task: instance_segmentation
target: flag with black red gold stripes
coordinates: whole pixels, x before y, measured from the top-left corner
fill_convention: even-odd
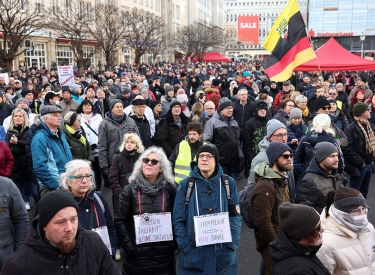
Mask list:
[[[290,0],[286,7],[277,19],[272,27],[264,44],[263,47],[273,54],[269,56],[262,62],[262,65],[270,79],[276,81],[283,81],[287,80],[291,77],[294,68],[310,60],[315,58],[315,54],[310,45],[306,30],[306,27],[298,6],[297,0]]]

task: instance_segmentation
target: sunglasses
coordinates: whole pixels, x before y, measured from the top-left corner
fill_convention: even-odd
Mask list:
[[[293,158],[293,154],[291,153],[289,154],[285,154],[279,155],[285,159],[287,159],[291,158],[292,159]]]
[[[156,164],[160,163],[160,161],[155,159],[143,158],[142,160],[144,164],[149,164],[151,161],[151,165],[158,165]]]
[[[329,107],[321,107],[321,109],[325,111],[326,110],[330,110],[331,109],[330,105]]]

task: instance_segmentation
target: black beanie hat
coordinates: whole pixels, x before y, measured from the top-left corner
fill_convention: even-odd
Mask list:
[[[268,147],[266,150],[266,152],[269,162],[270,167],[272,167],[272,166],[279,156],[283,154],[284,152],[289,151],[290,151],[291,154],[292,152],[291,148],[287,145],[281,142],[272,142]]]
[[[152,111],[155,107],[156,106],[161,103],[159,100],[153,100],[155,101],[151,101],[150,106],[149,106],[151,109]]]
[[[181,108],[181,104],[180,101],[179,101],[176,99],[172,99],[169,109],[171,110],[174,106],[179,105]]]
[[[42,197],[37,205],[39,212],[39,227],[42,231],[44,228],[57,212],[66,207],[72,206],[72,207],[76,208],[78,215],[78,205],[76,201],[71,194],[64,190],[56,190],[47,194]]]
[[[317,111],[321,108],[326,106],[330,106],[330,104],[327,99],[323,96],[321,96],[317,98],[315,102],[315,111]]]
[[[208,143],[207,143],[200,147],[197,153],[197,159],[199,155],[199,154],[203,152],[208,152],[212,154],[214,157],[217,165],[219,162],[219,153],[217,148],[214,144]]]
[[[309,236],[314,230],[318,224],[320,220],[320,216],[315,209],[309,206],[300,204],[293,204],[288,202],[284,202],[279,206],[278,211],[280,227],[288,237],[296,241],[300,241],[305,238]]]

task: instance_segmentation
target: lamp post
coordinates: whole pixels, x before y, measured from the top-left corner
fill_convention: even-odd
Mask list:
[[[361,48],[361,56],[363,59],[364,55],[364,43],[366,36],[363,31],[361,35],[360,34]]]

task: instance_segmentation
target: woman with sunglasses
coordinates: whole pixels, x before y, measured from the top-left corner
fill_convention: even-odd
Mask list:
[[[311,206],[292,204],[288,202],[284,202],[278,208],[280,227],[277,234],[276,239],[269,244],[269,249],[270,255],[274,263],[274,275],[303,274],[329,275],[330,273],[316,255],[320,248],[323,242],[322,237],[324,230],[321,224],[319,214]]]
[[[113,259],[115,258],[116,252],[116,234],[113,219],[107,202],[101,193],[95,191],[95,182],[93,172],[90,167],[90,164],[84,160],[79,159],[68,162],[65,166],[65,172],[60,175],[59,181],[60,187],[70,193],[78,203],[78,217],[80,226],[84,229],[98,231],[104,235],[108,235],[110,243],[109,244],[103,239],[104,243],[108,246]]]
[[[332,191],[327,194],[327,206],[321,215],[321,222],[324,229],[322,246],[317,255],[325,267],[329,270],[330,274],[375,274],[375,255],[374,251],[375,237],[375,231],[373,225],[369,223],[367,215],[368,211],[368,206],[364,197],[357,189],[343,187],[336,192]]]
[[[134,169],[129,179],[129,185],[125,186],[120,196],[118,208],[115,214],[115,223],[117,235],[124,251],[122,274],[136,275],[145,274],[176,274],[175,265],[175,256],[174,252],[177,247],[173,238],[171,222],[171,215],[173,211],[173,206],[176,193],[176,189],[170,163],[162,149],[158,147],[151,147],[144,151],[134,165]],[[155,221],[164,221],[163,226],[158,227],[163,229],[164,234],[159,236],[153,229],[149,227]]]

